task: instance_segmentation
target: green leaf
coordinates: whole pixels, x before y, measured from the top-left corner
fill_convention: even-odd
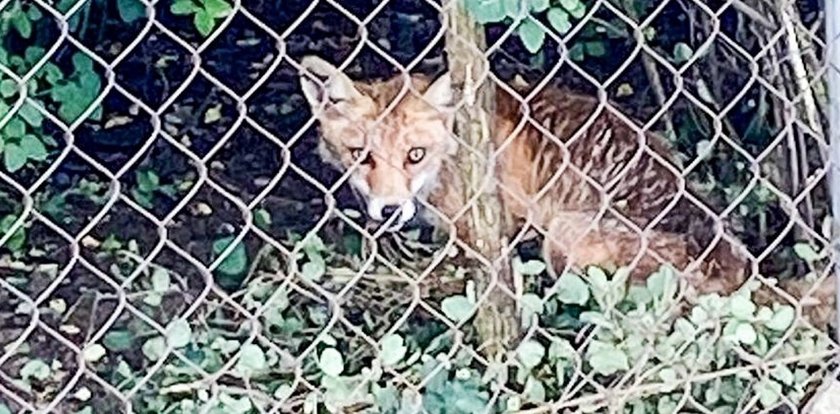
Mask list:
[[[223,0],[204,0],[204,8],[208,14],[215,18],[220,18],[226,16],[232,9],[230,5]]]
[[[593,324],[601,327],[608,330],[616,329],[614,323],[609,320],[603,313],[594,311],[586,311],[579,314],[579,319],[581,322]]]
[[[92,344],[86,348],[83,352],[83,356],[85,361],[90,362],[95,362],[99,360],[108,353],[102,345],[98,344]]]
[[[301,268],[301,273],[304,278],[308,280],[315,281],[319,281],[322,276],[326,273],[326,264],[324,260],[319,256],[315,256],[308,262],[304,264]]]
[[[19,251],[24,246],[26,239],[26,234],[25,227],[21,226],[16,230],[14,235],[7,240],[5,247],[12,251]],[[17,219],[17,215],[6,215],[0,222],[0,234],[4,234],[9,231]]]
[[[32,33],[32,27],[31,23],[28,18],[24,13],[20,13],[13,14],[11,20],[12,25],[20,35],[23,39],[29,39]]]
[[[46,380],[51,374],[51,369],[45,362],[40,359],[31,359],[22,366],[20,370],[20,377],[25,381],[33,378],[40,381]]]
[[[244,243],[240,242],[236,246],[232,251],[219,265],[216,270],[223,274],[230,276],[240,275],[246,271],[248,266],[248,258]],[[222,253],[235,238],[234,236],[228,236],[215,241],[213,245],[213,250],[216,256]]]
[[[25,123],[20,118],[14,117],[9,121],[3,129],[3,139],[14,138],[20,138],[24,136],[26,128]]]
[[[529,3],[529,8],[531,12],[535,13],[539,13],[544,11],[550,7],[550,3],[549,0],[531,0]]]
[[[396,334],[391,334],[382,339],[380,357],[384,366],[391,366],[396,364],[402,360],[407,352],[407,348],[404,344],[404,339],[400,336]]]
[[[194,25],[195,27],[201,35],[205,36],[209,35],[212,31],[215,25],[215,20],[213,16],[204,9],[199,9],[194,16]]]
[[[0,95],[4,98],[8,98],[16,94],[18,90],[17,84],[14,80],[10,79],[5,79],[2,81],[0,81]]]
[[[528,402],[541,403],[545,401],[545,395],[546,393],[545,388],[541,381],[537,379],[532,376],[529,376],[525,384],[523,392]]]
[[[570,30],[572,26],[569,20],[569,14],[564,10],[556,7],[550,9],[547,14],[547,18],[551,26],[555,29],[561,34],[566,34]]]
[[[663,266],[655,273],[648,278],[646,282],[646,286],[655,300],[664,300],[672,298],[675,293],[678,286],[677,278],[672,268],[668,266]]]
[[[210,108],[205,112],[203,121],[206,125],[220,120],[222,116],[221,111],[221,104]]]
[[[139,190],[145,192],[149,193],[155,191],[159,187],[160,183],[158,175],[154,171],[150,170],[144,170],[136,172],[136,179]]]
[[[738,341],[746,345],[750,345],[755,343],[758,338],[757,334],[753,326],[749,323],[744,322],[738,325],[735,332],[735,336]]]
[[[64,75],[60,69],[56,65],[51,62],[47,62],[39,73],[43,73],[45,79],[50,85],[54,85],[60,80],[64,78]]]
[[[465,0],[464,4],[468,12],[477,23],[483,24],[499,22],[503,20],[508,14],[503,0]]]
[[[30,46],[24,52],[25,56],[24,56],[27,63],[34,64],[43,57],[46,52],[44,48],[36,46]]]
[[[469,301],[467,297],[460,295],[456,295],[445,298],[441,303],[441,308],[444,314],[450,319],[456,322],[461,322],[467,319],[472,314],[473,308],[473,304]]]
[[[594,371],[601,375],[611,375],[619,371],[625,371],[629,369],[629,361],[625,352],[615,346],[615,345],[595,340],[590,345],[587,351],[586,357],[588,362]]]
[[[569,49],[569,58],[574,61],[579,62],[584,60],[585,56],[585,49],[582,43],[575,42]]]
[[[778,332],[782,332],[788,329],[794,321],[795,315],[795,311],[793,307],[789,305],[783,305],[776,310],[772,317],[765,325],[770,329]]]
[[[275,390],[275,391],[272,395],[275,399],[281,402],[285,401],[293,395],[294,390],[291,386],[287,384],[283,384]]]
[[[241,352],[240,357],[236,365],[236,370],[244,376],[249,377],[266,369],[267,367],[267,361],[266,356],[262,348],[255,344],[251,343],[243,346]]]
[[[62,104],[58,110],[60,119],[66,123],[73,123],[85,110],[87,105],[86,105],[80,100],[76,101],[68,99],[61,100]],[[64,93],[68,93],[72,96],[77,96],[80,92],[78,88],[74,86],[69,85],[64,91]]]
[[[141,191],[136,188],[130,190],[132,195],[132,196],[137,203],[143,207],[148,209],[152,209],[154,207],[152,202],[152,198],[150,193],[145,192]]]
[[[37,128],[42,126],[43,116],[35,107],[28,103],[25,103],[21,108],[18,113],[19,116],[31,126]]]
[[[84,105],[85,109],[94,101],[99,91],[100,83],[99,77],[91,68],[90,70],[86,70],[80,73],[79,78],[79,83],[84,99]]]
[[[676,371],[672,368],[665,368],[660,370],[658,374],[659,378],[666,384],[671,384],[675,383],[678,379]]]
[[[33,6],[29,7],[27,11],[27,17],[28,17],[30,21],[36,21],[42,18],[44,16],[41,12],[37,7],[33,5]]]
[[[589,56],[598,57],[603,57],[606,53],[606,49],[603,41],[590,41],[585,43],[586,52]]]
[[[513,261],[513,267],[515,271],[522,275],[528,276],[531,275],[539,275],[547,268],[544,262],[540,260],[531,260],[523,263],[519,257],[516,257]]]
[[[170,275],[168,271],[162,268],[156,267],[153,271],[151,277],[151,282],[153,291],[159,293],[164,293],[168,291],[170,287],[171,281]]]
[[[565,272],[558,280],[558,291],[557,298],[563,303],[567,304],[584,305],[589,300],[590,294],[589,288],[585,281],[575,274],[571,272]]]
[[[522,309],[522,325],[526,327],[530,326],[530,323],[534,315],[538,315],[542,313],[544,308],[541,298],[535,294],[529,293],[530,294],[525,294],[521,297],[520,302]]]
[[[18,145],[13,143],[7,143],[4,147],[4,165],[9,172],[15,172],[21,169],[26,163],[27,159],[25,150]]]
[[[176,349],[184,347],[190,343],[192,335],[192,330],[188,322],[183,319],[177,319],[169,323],[166,329],[166,341],[168,345]]]
[[[532,19],[527,19],[522,22],[518,29],[518,33],[526,49],[531,53],[535,53],[540,50],[544,42],[546,35],[542,28],[537,25]]]
[[[266,229],[270,226],[272,222],[270,213],[266,210],[261,208],[254,211],[254,222],[256,226],[262,229]]]
[[[113,351],[124,351],[133,348],[134,335],[130,332],[126,330],[118,330],[116,331],[111,331],[106,334],[103,339],[103,343],[105,347]]]
[[[72,58],[73,66],[78,73],[91,72],[93,71],[93,63],[92,59],[85,54],[81,52],[76,52]]]
[[[185,15],[192,14],[196,12],[201,9],[191,0],[175,0],[170,7],[170,12],[176,15]]]
[[[775,381],[766,378],[759,381],[756,385],[756,392],[762,405],[766,408],[774,407],[779,401],[779,399],[782,394],[782,385]]]
[[[121,20],[126,23],[131,23],[145,16],[145,6],[138,0],[117,0],[117,7]]]
[[[155,337],[151,338],[144,343],[141,349],[145,357],[151,361],[156,361],[163,357],[166,350],[166,344],[164,338],[160,336]]]
[[[756,310],[756,305],[752,301],[752,300],[744,295],[739,294],[732,297],[730,301],[730,311],[733,317],[742,320],[751,320]]]
[[[522,4],[521,4],[520,0],[501,0],[501,6],[504,12],[504,16],[496,21],[500,21],[507,17],[516,18],[520,16],[524,10],[521,8]]]
[[[692,57],[694,52],[692,50],[687,44],[680,42],[675,45],[673,55],[675,63],[682,63],[688,61]]]
[[[538,342],[531,340],[527,340],[522,343],[517,350],[517,357],[525,368],[529,370],[537,366],[542,360],[545,354],[545,349],[543,345]]]
[[[582,18],[586,12],[586,7],[581,0],[560,0],[560,5],[574,17],[578,19]]]
[[[793,247],[795,254],[800,258],[807,262],[812,263],[821,259],[823,257],[814,250],[814,247],[807,243],[796,243]]]
[[[25,151],[27,158],[39,161],[43,161],[47,159],[48,153],[44,145],[35,135],[27,134],[21,139],[20,146]]]
[[[318,365],[322,372],[327,375],[333,377],[337,377],[344,371],[344,364],[342,355],[333,347],[323,349],[318,361]]]

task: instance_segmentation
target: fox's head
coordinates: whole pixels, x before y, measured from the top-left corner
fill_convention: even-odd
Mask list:
[[[322,158],[340,170],[350,172],[349,183],[365,197],[368,216],[377,221],[388,221],[392,228],[400,228],[418,213],[418,200],[424,200],[443,177],[438,176],[442,166],[456,151],[457,145],[452,135],[452,117],[453,95],[451,82],[448,72],[431,82],[420,77],[411,77],[410,86],[408,77],[396,77],[388,81],[372,83],[354,82],[335,67],[320,58],[309,56],[300,62],[305,70],[300,76],[303,93],[312,107],[313,115],[320,124],[321,135],[319,149]]]

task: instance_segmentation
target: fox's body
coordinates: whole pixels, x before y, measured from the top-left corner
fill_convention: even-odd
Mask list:
[[[647,276],[664,262],[686,272],[690,285],[700,292],[730,293],[745,280],[746,260],[729,243],[719,240],[711,247],[696,244],[686,227],[689,220],[677,206],[684,184],[673,152],[660,136],[642,132],[593,98],[549,88],[525,104],[499,88],[496,92],[492,131],[497,152],[496,173],[505,211],[517,231],[522,225],[532,225],[545,235],[547,252],[557,270],[569,265],[634,266],[634,275]],[[303,90],[321,127],[321,156],[342,171],[350,170],[350,183],[365,197],[371,219],[402,225],[418,213],[418,206],[426,203],[450,220],[465,209],[458,178],[454,178],[461,166],[455,164],[459,143],[452,133],[453,93],[448,74],[433,81],[420,76],[412,76],[410,91],[406,76],[373,83],[354,82],[322,59],[308,57],[302,63],[309,72],[330,81],[322,87],[305,74],[302,78]]]

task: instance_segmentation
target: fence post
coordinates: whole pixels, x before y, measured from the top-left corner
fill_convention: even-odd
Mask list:
[[[826,52],[828,95],[828,100],[830,159],[829,181],[831,197],[831,207],[833,223],[832,230],[832,247],[834,251],[834,276],[836,293],[837,319],[838,326],[840,326],[840,284],[837,280],[840,275],[840,237],[840,46],[840,5],[840,0],[825,0],[826,34]],[[836,335],[840,341],[840,329]]]
[[[505,247],[502,205],[495,181],[495,163],[492,157],[494,150],[492,126],[494,107],[494,92],[491,81],[486,81],[489,63],[483,52],[486,47],[484,28],[469,16],[461,0],[450,0],[445,3],[446,13],[444,21],[447,26],[446,50],[452,82],[460,92],[457,100],[464,104],[455,116],[455,129],[457,136],[475,151],[460,148],[458,154],[459,176],[464,204],[478,193],[471,208],[457,221],[458,237],[469,244],[478,254],[492,263],[489,269],[476,269],[476,287],[479,294],[488,292],[486,300],[480,303],[475,322],[483,353],[491,359],[499,358],[516,337],[518,332],[518,319],[513,298],[505,294],[500,287],[512,288],[512,274],[509,258],[504,253]]]

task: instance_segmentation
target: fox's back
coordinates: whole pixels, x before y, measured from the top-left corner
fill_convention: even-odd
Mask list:
[[[584,96],[557,89],[548,89],[526,104],[501,90],[497,92],[496,123],[496,146],[502,148],[499,172],[509,207],[515,210],[514,214],[525,218],[528,207],[523,201],[529,202],[533,219],[546,224],[556,213],[568,211],[596,213],[609,206],[642,228],[674,202],[682,186],[672,151],[662,138],[630,126],[632,121],[623,119],[593,97]]]

